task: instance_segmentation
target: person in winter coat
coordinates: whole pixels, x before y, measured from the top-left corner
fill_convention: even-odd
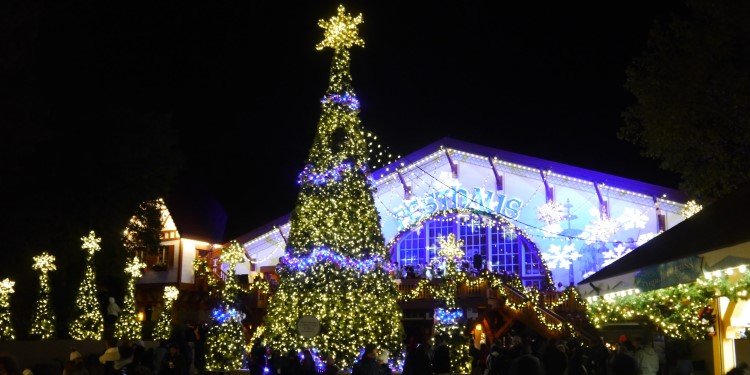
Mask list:
[[[410,351],[408,352],[404,362],[403,375],[432,375],[432,370],[430,360],[424,345],[419,344]]]
[[[642,338],[639,337],[634,340],[634,345],[636,349],[634,353],[634,357],[638,363],[640,371],[640,375],[656,375],[659,369],[659,358],[653,347],[651,342],[648,342]]]
[[[376,361],[377,355],[377,348],[374,344],[369,344],[365,347],[365,351],[362,357],[353,367],[352,375],[383,375],[381,367]]]

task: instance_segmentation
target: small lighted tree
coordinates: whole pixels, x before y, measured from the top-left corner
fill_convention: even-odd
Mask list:
[[[206,369],[210,371],[227,371],[239,369],[242,364],[245,342],[241,323],[245,316],[235,308],[239,286],[235,278],[235,269],[237,264],[246,260],[244,249],[236,241],[232,241],[229,246],[222,251],[221,258],[222,263],[227,264],[226,278],[221,300],[218,307],[212,311],[212,324],[207,335]]]
[[[101,338],[104,326],[103,318],[96,295],[95,273],[93,263],[94,254],[101,249],[100,245],[101,239],[96,236],[94,231],[92,230],[89,235],[81,238],[83,243],[82,247],[86,252],[86,268],[83,280],[79,289],[75,302],[73,314],[74,318],[69,327],[71,337],[77,340],[92,339],[96,340]]]
[[[48,272],[56,270],[55,259],[53,255],[44,252],[33,258],[34,263],[32,268],[40,272],[39,278],[40,286],[38,300],[36,304],[30,331],[30,335],[38,337],[42,339],[53,339],[55,336],[55,315],[51,305],[50,295],[51,291],[49,283]]]
[[[115,332],[116,337],[129,340],[137,340],[141,339],[141,323],[138,318],[135,303],[135,284],[142,275],[142,270],[146,265],[135,256],[126,264],[125,273],[130,275],[128,280],[127,293],[125,297],[121,314],[116,323]]]
[[[164,306],[159,316],[153,335],[154,339],[168,340],[170,336],[172,327],[172,308],[174,301],[179,297],[179,290],[173,286],[168,286],[164,288],[163,296]]]
[[[463,242],[456,239],[453,233],[439,240],[440,250],[433,264],[444,269],[444,275],[442,285],[433,289],[436,299],[441,301],[445,304],[445,308],[436,308],[434,312],[435,319],[433,344],[445,343],[449,348],[451,369],[451,373],[469,373],[471,361],[469,354],[468,338],[463,333],[460,321],[463,317],[463,311],[458,307],[456,299],[459,283],[465,279],[463,272],[460,268],[460,263],[464,257]]]
[[[10,295],[15,292],[13,288],[15,283],[7,278],[0,282],[0,340],[15,340],[15,335],[12,323],[10,305]]]

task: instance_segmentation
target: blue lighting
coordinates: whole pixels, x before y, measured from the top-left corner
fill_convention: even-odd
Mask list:
[[[322,98],[321,101],[322,104],[333,103],[345,106],[352,110],[356,111],[360,109],[360,103],[358,99],[353,95],[347,92],[343,94],[330,94]]]
[[[438,324],[445,325],[453,325],[457,324],[459,319],[463,318],[463,311],[460,309],[449,309],[435,308],[435,319]]]
[[[346,161],[336,166],[321,173],[312,173],[313,165],[309,164],[299,173],[297,182],[301,185],[307,183],[308,183],[320,186],[326,185],[330,183],[340,181],[342,178],[344,173],[349,170],[354,169],[353,163],[349,161]],[[367,170],[366,165],[361,168],[362,172],[366,172]]]
[[[286,255],[280,259],[280,264],[288,269],[296,271],[303,272],[314,266],[325,262],[332,263],[338,267],[357,270],[361,273],[365,273],[380,269],[387,271],[391,271],[393,267],[387,260],[386,262],[382,256],[374,255],[368,257],[353,259],[332,251],[326,248],[319,247],[314,249],[311,253],[302,257],[295,257],[289,254]]]
[[[231,321],[240,322],[244,319],[245,315],[233,308],[225,307],[223,308],[217,308],[213,310],[211,314],[214,321],[220,324],[223,324]]]

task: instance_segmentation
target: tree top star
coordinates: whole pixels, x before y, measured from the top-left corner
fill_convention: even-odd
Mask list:
[[[316,45],[316,50],[321,50],[326,47],[334,48],[334,50],[350,48],[355,45],[364,47],[364,40],[359,37],[358,32],[358,25],[363,23],[362,13],[354,17],[346,12],[343,5],[339,5],[336,15],[327,20],[319,20],[318,25],[325,30],[324,35],[324,39]]]

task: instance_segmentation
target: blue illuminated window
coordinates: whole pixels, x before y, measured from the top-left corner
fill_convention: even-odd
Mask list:
[[[487,228],[481,226],[481,221],[477,220],[472,220],[459,223],[459,239],[464,242],[465,260],[472,266],[474,254],[479,254],[486,258],[486,250],[488,245],[487,240]]]
[[[514,231],[503,228],[491,227],[490,232],[491,243],[490,248],[490,261],[489,266],[490,270],[497,272],[504,271],[508,273],[520,274],[520,257],[519,255],[520,249],[518,237]]]

